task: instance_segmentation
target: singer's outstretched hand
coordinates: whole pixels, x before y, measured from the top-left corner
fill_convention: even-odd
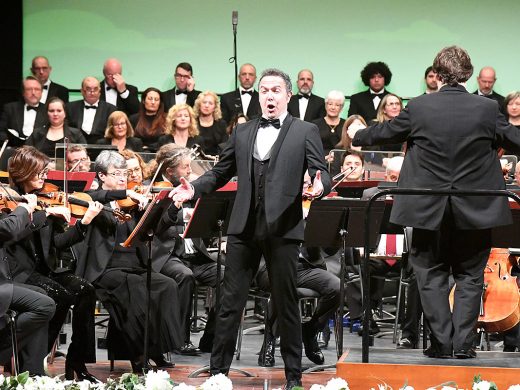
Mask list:
[[[181,184],[172,190],[168,195],[174,202],[178,202],[183,203],[193,198],[194,194],[194,188],[185,178],[181,177],[180,180]]]
[[[323,193],[324,189],[321,179],[321,171],[318,170],[315,175],[315,177],[312,183],[312,187],[304,188],[304,190],[302,196],[308,200],[312,200],[318,197]]]

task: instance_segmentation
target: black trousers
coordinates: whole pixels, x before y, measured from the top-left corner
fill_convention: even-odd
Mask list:
[[[439,231],[433,231],[414,228],[410,258],[416,276],[425,318],[428,322],[432,333],[432,343],[436,343],[442,352],[451,353],[452,349],[456,351],[472,347],[474,339],[474,328],[478,319],[484,277],[483,272],[490,253],[491,243],[491,229],[471,230],[462,230],[457,228],[448,206]],[[456,284],[454,299],[453,314],[450,309],[449,298],[450,289],[447,283],[451,271]]]
[[[309,322],[314,330],[318,331],[324,328],[328,320],[333,314],[338,307],[340,302],[339,292],[340,288],[340,279],[325,269],[312,267],[305,262],[299,261],[297,268],[297,288],[307,288],[317,292],[320,295],[317,306]],[[262,267],[259,272],[256,279],[259,287],[266,291],[270,291],[270,287],[269,280],[266,268]],[[274,330],[273,324],[276,320],[276,316],[271,307],[269,311],[270,316],[269,323]]]
[[[278,328],[280,336],[280,349],[285,365],[286,380],[299,380],[301,376],[301,362],[302,346],[301,329],[296,288],[296,270],[299,251],[299,241],[268,236],[260,239],[230,235],[227,242],[226,271],[224,275],[221,301],[217,316],[215,337],[210,362],[211,374],[228,373],[233,357],[235,349],[238,329],[242,313],[246,303],[250,285],[257,272],[262,254],[265,258],[272,291],[272,299],[278,319]]]
[[[16,331],[20,357],[21,371],[28,371],[32,375],[45,375],[43,361],[47,353],[48,324],[55,311],[55,304],[53,300],[42,292],[44,291],[39,292],[31,286],[19,284],[14,284],[12,298],[9,308],[17,312],[16,323]],[[11,349],[10,338],[7,332],[2,331],[2,339],[0,342],[0,362],[4,363],[12,356]]]
[[[89,282],[69,272],[45,276],[35,272],[28,279],[26,283],[42,288],[46,293],[50,297],[56,302],[56,311],[49,324],[48,347],[49,352],[56,339],[65,320],[69,308],[74,304],[72,322],[72,333],[71,342],[68,349],[67,358],[74,362],[92,363],[96,361],[95,348],[95,338],[94,313],[96,300],[95,289]]]

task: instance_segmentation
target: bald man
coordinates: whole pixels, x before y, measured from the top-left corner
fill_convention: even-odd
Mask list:
[[[103,138],[107,124],[108,118],[111,113],[117,110],[115,106],[100,99],[101,91],[101,87],[99,82],[96,78],[89,76],[82,80],[81,91],[84,100],[75,101],[67,104],[66,109],[66,113],[69,125],[81,130],[87,140],[88,144],[95,144],[99,139]]]
[[[477,95],[486,97],[491,99],[497,101],[500,109],[503,113],[505,112],[504,103],[504,97],[493,90],[494,85],[496,81],[496,73],[493,67],[487,66],[481,69],[477,77],[478,89],[473,93]]]
[[[128,115],[134,114],[139,111],[139,106],[138,89],[134,86],[126,83],[122,75],[122,65],[120,61],[114,58],[110,58],[105,61],[103,68],[104,80],[100,83],[101,89],[100,100],[105,101],[117,107],[118,110],[123,111]]]
[[[69,101],[69,90],[65,87],[50,80],[50,76],[52,69],[47,58],[43,56],[35,56],[32,61],[31,71],[34,77],[38,79],[42,85],[42,94],[40,102],[44,104],[52,97],[58,97],[66,103]]]
[[[305,121],[310,122],[319,119],[324,118],[326,113],[325,108],[325,102],[323,98],[312,93],[314,82],[313,72],[308,69],[303,69],[298,74],[297,83],[298,93],[292,96],[288,105],[288,110],[291,115]]]

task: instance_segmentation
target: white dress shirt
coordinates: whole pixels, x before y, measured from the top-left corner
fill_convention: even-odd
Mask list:
[[[274,126],[260,127],[258,130],[256,140],[256,145],[259,157],[263,160],[267,154],[268,154],[275,142],[280,132],[281,127],[287,115],[287,111],[278,118],[280,121],[280,129],[276,129]]]
[[[250,104],[252,96],[252,95],[248,93],[242,94],[242,91],[249,91],[253,93],[254,92],[254,88],[246,89],[239,87],[239,91],[242,105],[244,115],[247,115],[248,108]]]
[[[88,109],[86,108],[87,104],[89,106],[91,105],[85,101],[84,100],[85,108],[84,106],[83,121],[81,127],[81,128],[86,134],[90,134],[92,131],[93,124],[96,112],[97,112],[97,108],[95,109],[91,109],[93,108]],[[96,103],[92,104],[92,105],[97,107],[99,103],[99,99]]]

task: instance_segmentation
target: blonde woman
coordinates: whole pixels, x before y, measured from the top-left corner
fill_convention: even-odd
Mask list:
[[[190,148],[194,145],[197,144],[204,148],[204,139],[199,134],[193,109],[188,104],[177,104],[172,106],[168,112],[166,122],[166,130],[164,135],[159,138],[158,144],[161,146],[170,143],[174,143],[181,146]]]

